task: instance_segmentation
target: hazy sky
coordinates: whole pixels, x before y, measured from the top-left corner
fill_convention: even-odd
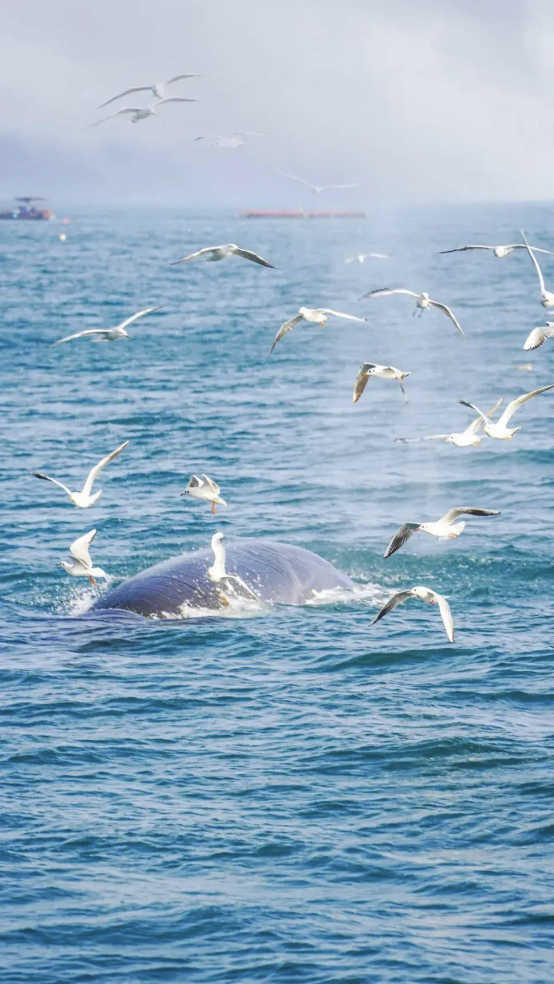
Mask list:
[[[359,181],[360,189],[326,198],[330,205],[367,205],[377,201],[509,199],[550,199],[554,197],[554,5],[548,0],[258,0],[6,0],[0,11],[0,197],[32,192],[67,201],[118,201],[290,206],[313,204],[310,195],[277,174],[279,167],[321,183]],[[127,86],[163,79],[181,72],[203,72],[205,77],[176,84],[173,93],[196,97],[201,103],[165,106],[158,116],[133,125],[123,116],[91,130],[87,126],[105,113],[95,107]],[[243,130],[262,130],[271,134],[233,152],[193,142],[197,135]],[[149,102],[148,93],[123,99],[122,106]]]

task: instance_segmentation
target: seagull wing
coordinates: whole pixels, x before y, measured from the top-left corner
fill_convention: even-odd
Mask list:
[[[91,569],[92,563],[89,552],[89,548],[92,541],[96,535],[96,529],[94,529],[80,537],[73,542],[69,548],[69,552],[72,557],[86,568]]]
[[[235,255],[241,256],[243,258],[264,266],[274,269],[276,268],[273,265],[264,260],[261,256],[252,251],[243,249],[237,247],[235,251]]]
[[[294,180],[303,184],[315,191],[319,187],[299,177],[286,172],[279,171],[280,174],[292,180]]]
[[[105,335],[109,333],[109,329],[90,329],[84,331],[67,336],[58,340],[51,344],[56,345],[78,338],[86,336],[95,335]]]
[[[465,507],[457,507],[449,510],[438,522],[442,522],[451,523],[461,515],[486,516],[495,516],[500,515],[500,511],[493,511],[481,508]]]
[[[209,487],[216,495],[220,495],[220,486],[214,481],[207,476],[208,475],[203,474],[202,476],[205,480]]]
[[[205,255],[209,253],[213,253],[218,247],[206,247],[192,253],[177,261],[172,261],[169,265],[175,265],[187,262],[199,256]]]
[[[129,441],[126,441],[105,457],[98,462],[90,471],[83,487],[82,492],[85,495],[90,495],[92,488],[94,482],[103,468],[108,464],[128,446]]]
[[[119,115],[138,112],[140,108],[138,107],[125,107],[110,114],[106,117],[90,125],[90,128],[95,127]]]
[[[146,91],[151,91],[152,86],[142,86],[138,87],[132,87],[117,95],[113,97],[97,108],[103,108],[108,105],[120,98],[127,95],[135,92]]]
[[[173,83],[177,81],[191,78],[196,77],[202,77],[202,75],[198,73],[194,73],[192,74],[183,74],[177,75],[168,80],[165,84],[168,85]]]
[[[447,636],[450,642],[454,642],[454,623],[450,607],[445,597],[438,594],[434,593],[435,598],[438,605]]]
[[[154,105],[159,106],[166,103],[175,102],[188,102],[186,103],[195,102],[199,102],[199,100],[191,98],[179,97],[168,97],[160,100]]]
[[[299,322],[303,320],[303,315],[298,315],[293,318],[285,322],[280,328],[273,342],[269,351],[270,355],[282,337],[293,329]]]
[[[493,407],[487,413],[487,414],[491,419],[493,414],[497,411],[502,404],[504,400],[504,396],[501,396]]]
[[[142,317],[159,310],[163,307],[161,306],[157,306],[141,310],[125,320],[116,327],[121,328],[125,328],[129,325]]]
[[[529,255],[536,269],[539,280],[539,282],[541,293],[545,293],[545,285],[544,280],[541,269],[535,256],[529,245],[527,238],[523,230],[521,230],[522,237],[523,239]]]
[[[374,624],[403,602],[414,595],[413,589],[396,592],[382,608],[372,621],[372,625]]]
[[[413,534],[415,532],[420,528],[419,524],[413,523],[405,523],[398,529],[391,539],[384,554],[385,559],[389,557],[402,547]]]
[[[439,302],[429,299],[430,305],[440,310],[448,316],[453,322],[463,337],[465,337],[465,333],[451,309],[447,306]]]
[[[481,411],[479,409],[476,405],[463,400],[460,400],[457,402],[472,409],[479,414],[480,418],[486,423],[492,423],[492,422],[489,416]]]
[[[245,597],[249,598],[256,601],[259,601],[259,596],[251,589],[246,584],[239,575],[233,574],[226,574],[221,577],[221,581],[231,581],[235,583],[239,586]]]
[[[418,298],[420,295],[410,290],[403,288],[396,288],[392,289],[388,288],[379,289],[373,290],[364,295],[363,298],[371,297],[384,296],[395,294],[406,294]]]
[[[353,397],[353,401],[354,403],[358,401],[362,395],[369,381],[368,370],[374,367],[375,364],[367,363],[363,363],[360,368],[354,384]]]
[[[439,251],[440,255],[448,254],[460,251],[464,251],[477,249],[488,250],[494,250],[495,247],[486,245],[466,245],[466,246],[454,249]]]
[[[198,488],[202,487],[205,483],[196,475],[192,475],[189,481],[187,486],[187,490],[190,490],[192,488]]]
[[[51,482],[55,484],[61,488],[71,497],[72,492],[62,483],[57,480],[50,477],[42,473],[32,473],[34,477],[36,477],[42,480],[46,480]]]
[[[554,384],[550,384],[539,388],[529,393],[522,395],[509,403],[498,421],[499,426],[505,426],[510,420],[516,412],[522,405],[535,396],[554,388]]]
[[[354,316],[333,310],[334,309],[326,309],[322,308],[318,310],[321,310],[324,314],[333,315],[345,319],[358,321],[359,322],[363,322],[368,320],[367,318],[363,318],[356,316]]]
[[[535,349],[539,347],[549,338],[554,337],[554,323],[549,325],[536,327],[529,334],[524,344],[523,349],[527,351]]]

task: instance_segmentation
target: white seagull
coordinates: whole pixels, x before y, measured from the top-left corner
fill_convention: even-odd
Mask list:
[[[539,347],[548,339],[554,337],[554,322],[547,321],[545,326],[540,326],[533,329],[528,336],[524,344],[523,349],[527,351],[535,349]]]
[[[269,136],[269,133],[246,131],[236,132],[230,135],[216,135],[200,136],[195,138],[195,142],[203,140],[213,140],[212,146],[216,147],[220,147],[228,149],[236,149],[246,144],[248,141],[242,138],[247,137],[254,137]]]
[[[269,268],[276,269],[273,265],[268,262],[255,252],[241,248],[235,244],[229,243],[212,247],[206,247],[196,251],[176,261],[172,261],[169,265],[176,265],[188,262],[198,257],[203,257],[203,259],[209,262],[213,262],[220,261],[232,256],[238,256]]]
[[[246,584],[239,575],[227,573],[225,568],[226,552],[222,542],[225,535],[221,532],[217,532],[212,536],[211,543],[211,547],[214,554],[214,564],[207,571],[207,576],[213,583],[225,585],[231,583],[232,588],[237,584],[245,596],[253,600],[258,601],[258,597]]]
[[[492,438],[500,440],[504,440],[511,439],[522,427],[510,428],[506,426],[518,409],[527,401],[536,396],[554,388],[554,384],[549,384],[533,391],[522,395],[509,403],[497,422],[493,422],[488,415],[479,410],[477,406],[466,401],[460,400],[458,402],[472,409],[478,413],[483,420],[485,433]]]
[[[533,250],[529,246],[525,233],[521,230],[522,237],[523,239],[530,257],[536,269],[539,281],[541,297],[541,303],[543,307],[548,308],[554,307],[554,293],[546,290],[543,275]]]
[[[132,323],[145,316],[156,311],[160,310],[162,306],[158,306],[141,310],[114,327],[109,329],[90,329],[67,336],[56,341],[52,345],[57,345],[78,338],[86,336],[94,336],[94,340],[98,342],[113,341],[130,337],[125,329]]]
[[[465,528],[466,522],[454,523],[461,515],[482,516],[499,516],[500,512],[480,508],[466,507],[451,508],[439,521],[419,524],[409,522],[402,525],[396,532],[391,539],[384,554],[385,560],[401,548],[416,531],[422,531],[440,539],[457,538]]]
[[[310,309],[306,307],[301,307],[297,315],[284,323],[280,328],[269,350],[270,355],[273,350],[282,337],[289,332],[299,323],[304,320],[310,323],[317,323],[321,328],[327,324],[329,316],[335,316],[340,318],[362,322],[367,321],[367,319],[343,313],[330,309],[318,308],[320,309]]]
[[[104,578],[108,575],[100,568],[93,567],[89,551],[90,544],[96,535],[96,528],[76,539],[69,548],[69,553],[73,559],[72,562],[63,561],[58,565],[65,569],[67,573],[73,576],[87,576],[92,584],[96,584],[95,578]]]
[[[386,366],[364,362],[361,366],[355,381],[353,393],[353,402],[355,403],[359,400],[363,393],[370,377],[374,377],[382,379],[392,379],[398,381],[405,400],[406,398],[402,381],[412,373],[402,371],[392,366]]]
[[[216,513],[215,503],[227,506],[226,502],[220,495],[220,486],[205,474],[200,479],[197,475],[192,475],[187,487],[181,496],[190,495],[193,497],[206,501],[211,502],[212,510],[212,515]]]
[[[454,642],[454,624],[449,604],[445,596],[442,596],[426,586],[415,586],[413,588],[395,593],[380,611],[373,620],[371,624],[373,625],[396,607],[408,599],[412,597],[431,605],[438,605],[449,642]]]
[[[479,416],[462,432],[455,432],[448,434],[440,434],[432,435],[421,438],[406,439],[404,438],[395,438],[396,441],[404,443],[412,443],[427,440],[436,440],[440,439],[459,447],[478,446],[485,436],[478,433],[483,424],[483,418]],[[503,402],[504,397],[500,397],[496,404],[487,414],[490,418],[496,412]]]
[[[202,76],[197,74],[185,74],[177,75],[164,82],[157,82],[150,85],[132,87],[109,99],[98,108],[103,108],[118,99],[135,92],[147,91],[152,93],[154,97],[161,101],[165,99],[165,87],[178,81]]]
[[[102,489],[92,495],[92,487],[101,470],[123,451],[128,445],[130,441],[126,441],[99,462],[90,470],[83,487],[80,492],[73,492],[66,486],[57,480],[50,477],[42,473],[33,473],[34,477],[51,482],[63,489],[67,494],[74,505],[80,508],[90,508],[98,501],[102,494]]]
[[[494,246],[484,245],[468,245],[454,249],[440,251],[441,255],[470,250],[485,250],[492,251],[495,257],[501,259],[505,258],[518,249],[527,249],[526,243],[515,244]],[[552,251],[536,247],[531,247],[532,251],[552,255],[554,255]]]
[[[412,313],[417,314],[419,308],[420,315],[424,309],[432,307],[436,308],[446,314],[454,323],[461,335],[465,337],[464,331],[450,308],[445,305],[430,298],[427,292],[419,294],[404,288],[396,288],[392,289],[386,288],[371,291],[364,295],[363,298],[393,295],[394,294],[405,294],[416,298],[416,310]]]
[[[354,257],[350,257],[345,259],[344,263],[358,262],[358,264],[363,264],[366,258],[378,258],[383,259],[390,258],[385,254],[374,252],[369,252],[371,253],[359,254]]]
[[[131,114],[131,123],[135,123],[152,116],[156,116],[158,107],[164,104],[171,103],[198,102],[198,100],[179,97],[163,98],[152,105],[143,107],[124,107],[110,114],[106,117],[90,125],[91,127],[95,127],[115,117],[127,114]]]
[[[349,189],[358,187],[358,183],[352,184],[332,184],[320,186],[314,184],[299,177],[285,172],[279,171],[280,174],[292,180],[302,183],[311,189],[313,193],[317,195],[326,190],[337,189]]]

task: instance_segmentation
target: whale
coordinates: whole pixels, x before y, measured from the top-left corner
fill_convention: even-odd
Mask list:
[[[247,587],[262,603],[299,606],[307,603],[319,593],[339,588],[352,589],[356,586],[350,577],[313,552],[298,546],[271,541],[246,538],[229,543],[227,547],[226,565],[229,574],[237,574]],[[128,610],[147,617],[178,617],[191,609],[220,611],[229,605],[228,594],[209,579],[207,571],[214,559],[210,548],[182,554],[157,564],[124,581],[95,601],[90,610]]]

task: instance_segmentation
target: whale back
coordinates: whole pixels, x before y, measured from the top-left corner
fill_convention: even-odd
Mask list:
[[[351,579],[315,553],[297,546],[246,538],[226,545],[226,569],[228,574],[238,574],[263,603],[302,605],[320,591],[354,587]],[[125,609],[147,616],[178,616],[183,608],[211,609],[218,610],[224,607],[221,591],[206,575],[213,561],[213,553],[209,548],[183,554],[146,569],[105,594],[92,606],[92,610],[107,609]]]

